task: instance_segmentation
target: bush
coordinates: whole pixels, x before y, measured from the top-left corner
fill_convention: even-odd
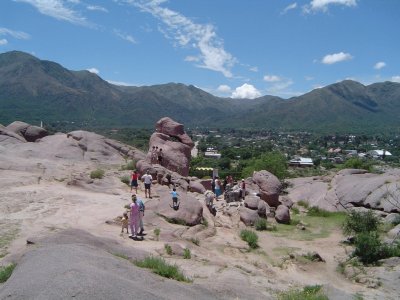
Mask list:
[[[261,218],[260,218],[256,220],[255,225],[254,225],[256,230],[259,231],[267,230],[267,223],[265,219]]]
[[[185,247],[183,255],[184,259],[191,259],[191,253],[190,249],[186,248]]]
[[[168,255],[172,255],[172,249],[170,245],[169,244],[165,244],[164,246],[165,250]]]
[[[104,176],[105,171],[101,169],[97,169],[97,170],[91,172],[90,174],[90,178],[93,179],[102,179]]]
[[[250,248],[254,249],[258,248],[258,237],[256,233],[250,230],[245,230],[247,229],[240,231],[240,236],[242,240],[246,241],[250,247]]]
[[[4,267],[0,267],[0,283],[3,283],[7,281],[11,275],[13,271],[16,266],[15,264],[11,264],[9,265]]]
[[[355,249],[353,255],[359,257],[360,261],[366,264],[373,263],[382,258],[383,254],[382,251],[383,250],[381,242],[379,238],[379,234],[376,232],[361,232],[356,236],[355,243]]]
[[[135,160],[131,160],[125,165],[121,166],[121,168],[119,169],[124,170],[134,170],[136,167],[136,162]]]
[[[121,182],[126,183],[124,184],[130,185],[130,177],[126,175],[124,176],[123,176],[120,178]]]
[[[319,217],[328,217],[339,214],[337,213],[339,212],[333,212],[327,211],[318,207],[314,207],[309,208],[307,214],[308,216]]]
[[[360,169],[364,169],[370,172],[372,171],[373,166],[371,162],[369,160],[368,162],[360,159],[358,158],[350,158],[352,159],[348,159],[343,165],[343,168]]]
[[[358,212],[352,209],[347,215],[343,227],[343,232],[346,234],[357,234],[363,232],[368,232],[377,231],[379,224],[380,226],[380,221],[379,217],[370,210],[366,212]]]
[[[153,231],[156,237],[157,242],[159,239],[160,233],[160,229],[159,228],[155,228],[154,231]]]
[[[297,205],[302,206],[305,208],[308,208],[309,207],[309,203],[308,202],[304,200],[301,200],[297,202]]]
[[[191,282],[191,280],[184,276],[181,271],[180,271],[176,265],[170,265],[166,263],[164,259],[157,257],[150,256],[142,260],[135,261],[134,264],[139,267],[151,269],[153,272],[163,277],[174,279],[178,281]]]

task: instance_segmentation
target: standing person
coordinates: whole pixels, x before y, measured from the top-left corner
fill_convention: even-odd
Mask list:
[[[224,193],[226,190],[226,189],[228,182],[228,176],[226,176],[223,182],[223,187]]]
[[[152,146],[151,155],[151,164],[155,164],[157,161],[157,154],[156,147],[154,146]]]
[[[240,185],[240,197],[244,200],[245,200],[246,190],[246,185],[244,179],[242,179]]]
[[[147,171],[146,174],[143,175],[142,178],[141,178],[144,183],[145,187],[145,198],[147,198],[147,193],[149,197],[151,200],[151,191],[152,177],[149,173],[149,171]]]
[[[134,170],[131,175],[131,180],[130,184],[131,188],[131,193],[132,191],[132,189],[135,188],[136,195],[137,193],[138,185],[138,181],[139,175],[136,170]]]
[[[215,190],[216,200],[218,200],[218,197],[222,194],[221,187],[221,180],[220,182],[218,175],[215,180]]]
[[[176,191],[176,189],[175,186],[171,192],[171,194],[173,202],[173,208],[176,209],[179,207],[178,204],[178,198],[179,194]]]
[[[130,237],[131,237],[134,239],[136,239],[138,234],[139,222],[139,216],[140,208],[138,204],[137,203],[137,199],[136,195],[132,195],[132,202],[130,205],[130,221],[131,233]]]
[[[211,185],[212,191],[214,194],[215,192],[215,180],[217,180],[213,177]]]
[[[144,214],[145,208],[144,202],[139,197],[135,197],[137,198],[137,203],[139,206],[139,221],[140,233],[139,231],[138,235],[143,235],[144,230],[143,221]]]
[[[158,154],[158,162],[162,167],[163,157],[163,153],[161,148],[160,147]]]

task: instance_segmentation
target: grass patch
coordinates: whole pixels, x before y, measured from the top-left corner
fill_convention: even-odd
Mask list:
[[[185,247],[183,255],[184,259],[191,259],[191,253],[190,249],[186,248]]]
[[[97,169],[93,171],[90,174],[90,178],[93,179],[102,179],[104,177],[105,171],[101,169]]]
[[[120,169],[121,170],[134,170],[136,167],[136,161],[134,160],[129,160],[126,165],[122,165]]]
[[[329,299],[326,295],[325,296],[321,290],[322,286],[320,285],[315,285],[313,286],[306,286],[302,289],[301,290],[297,289],[286,291],[279,294],[278,297],[279,300],[300,300],[298,299],[305,300],[329,300]]]
[[[254,225],[256,230],[259,231],[267,230],[267,223],[265,219],[261,218],[260,218],[258,219],[257,219]]]
[[[254,232],[250,230],[245,230],[247,229],[240,231],[240,236],[242,240],[247,242],[250,248],[255,249],[259,247],[258,244],[258,235]]]
[[[309,203],[308,202],[304,200],[301,200],[297,202],[297,205],[301,206],[305,208],[308,208],[309,207]]]
[[[198,246],[200,245],[200,240],[197,238],[191,238],[190,241],[194,244]]]
[[[115,256],[126,260],[129,260],[130,262],[130,258],[126,255],[119,253],[111,253]]]
[[[173,253],[172,254],[172,249],[170,245],[169,244],[165,244],[164,246],[165,250],[168,255],[172,255]]]
[[[135,261],[134,264],[139,267],[151,269],[153,273],[160,275],[160,276],[184,282],[192,282],[190,279],[183,275],[183,274],[176,265],[170,265],[166,263],[164,259],[157,257],[150,256],[142,260]]]
[[[299,214],[300,212],[298,208],[296,207],[292,207],[291,210],[293,213],[294,214]]]
[[[338,215],[343,215],[343,212],[333,212],[327,211],[318,207],[312,206],[314,207],[309,208],[307,212],[308,217],[309,216],[320,217],[326,218]]]
[[[157,241],[159,240],[160,232],[161,232],[160,228],[155,228],[153,232],[155,236]]]
[[[163,218],[169,223],[173,224],[182,225],[186,226],[187,225],[185,221],[181,219],[171,218],[165,216],[160,214],[156,214],[159,216]]]
[[[130,177],[127,175],[120,177],[121,182],[125,183],[126,185],[130,185]]]
[[[7,281],[11,275],[16,266],[16,264],[11,264],[9,265],[4,267],[0,267],[0,283],[3,283]]]

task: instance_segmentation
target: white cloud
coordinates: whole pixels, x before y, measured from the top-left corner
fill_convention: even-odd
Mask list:
[[[292,92],[286,91],[285,90],[294,83],[293,82],[291,79],[281,79],[281,81],[275,83],[270,87],[266,90],[270,93],[275,94],[292,94]]]
[[[127,41],[133,44],[137,44],[137,42],[134,37],[128,34],[124,33],[122,33],[122,32],[118,30],[114,30],[114,34],[116,35],[122,39]]]
[[[8,44],[8,41],[5,39],[0,39],[0,46]]]
[[[256,66],[252,67],[251,66],[249,70],[253,72],[258,72],[258,67]]]
[[[282,80],[279,76],[273,75],[265,75],[263,78],[264,81],[269,82],[278,82]]]
[[[123,2],[131,3],[143,11],[151,14],[156,18],[163,22],[166,27],[160,28],[166,37],[173,39],[177,42],[177,46],[184,47],[190,47],[199,51],[199,62],[198,67],[209,69],[215,71],[220,72],[227,77],[232,77],[231,69],[237,61],[233,56],[224,49],[222,40],[217,35],[214,26],[210,24],[197,24],[185,16],[177,12],[160,6],[165,0],[154,0],[150,1],[144,0],[127,0]]]
[[[224,93],[231,93],[232,91],[231,87],[230,87],[227,85],[221,85],[217,88],[217,92]]]
[[[140,86],[140,85],[132,83],[123,82],[119,81],[107,80],[105,80],[111,84],[115,85],[124,86]]]
[[[392,76],[391,81],[400,83],[400,76]]]
[[[340,53],[331,54],[324,56],[321,62],[324,64],[333,64],[344,61],[349,60],[350,60],[353,58],[349,53],[339,52]]]
[[[328,7],[332,5],[338,5],[350,7],[355,6],[357,6],[357,0],[313,0],[307,5],[303,6],[303,11],[306,13],[315,13],[320,11],[324,12],[328,12]]]
[[[241,98],[253,99],[261,96],[261,95],[260,91],[256,89],[253,85],[245,83],[241,86],[236,88],[233,92],[231,96],[233,98]]]
[[[70,8],[65,5],[65,1],[59,0],[15,0],[13,1],[27,3],[33,6],[41,13],[59,20],[66,21],[78,25],[91,26],[91,24],[87,21],[85,17],[82,16],[77,12]],[[67,1],[70,3],[75,4],[79,3],[79,1]]]
[[[97,11],[107,12],[109,11],[105,8],[101,6],[92,5],[88,5],[87,8],[88,10]]]
[[[374,69],[379,70],[385,67],[386,65],[386,63],[384,62],[378,62],[374,65]]]
[[[311,81],[314,80],[314,77],[310,76],[305,76],[305,80],[307,81]]]
[[[98,69],[96,68],[90,68],[86,70],[88,71],[95,74],[99,74],[100,73]]]
[[[286,7],[285,8],[281,13],[281,14],[285,14],[290,10],[296,9],[297,7],[297,3],[295,2],[291,4],[290,4]]]
[[[183,60],[190,62],[196,62],[200,61],[200,58],[195,56],[188,56]]]
[[[29,39],[30,37],[30,35],[26,33],[25,32],[12,30],[5,28],[0,27],[0,35],[8,35],[13,37],[17,39]]]

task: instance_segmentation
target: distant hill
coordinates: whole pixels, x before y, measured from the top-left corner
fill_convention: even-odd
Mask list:
[[[272,96],[264,96],[253,100],[224,98],[217,97],[195,87],[177,83],[138,87],[124,87],[111,84],[105,81],[98,76],[87,71],[71,71],[54,62],[42,60],[23,52],[11,51],[0,55],[0,123],[7,124],[17,119],[38,124],[41,120],[47,123],[72,122],[79,128],[140,127],[151,127],[161,117],[168,116],[189,126],[265,128],[287,130],[302,130],[326,132],[344,132],[359,131],[378,132],[384,130],[397,130],[400,123],[400,84],[391,82],[377,83],[367,86],[348,80],[315,90],[303,95],[286,100]]]

